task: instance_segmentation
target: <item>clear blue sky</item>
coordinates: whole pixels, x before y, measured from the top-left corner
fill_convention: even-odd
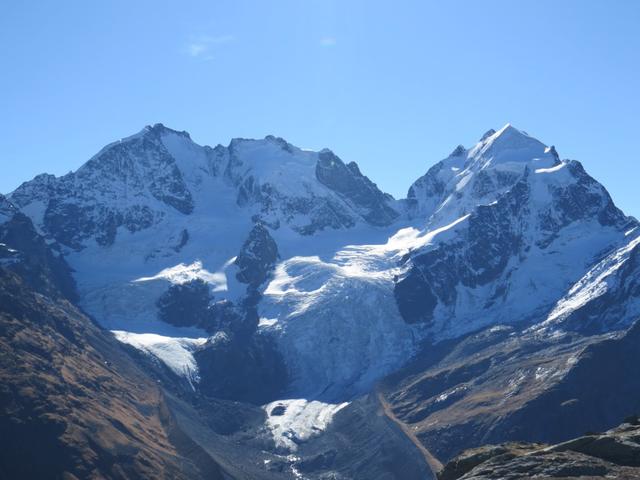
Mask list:
[[[498,128],[509,122],[557,148],[561,156],[581,160],[589,172],[604,184],[625,212],[639,216],[640,157],[638,153],[640,98],[640,1],[373,1],[323,0],[277,1],[31,1],[5,2],[0,10],[0,192],[7,192],[39,172],[62,174],[75,169],[106,144],[156,122],[187,132],[199,143],[227,144],[231,137],[262,137],[271,132],[305,148],[329,147],[346,161],[356,160],[373,181],[395,196],[403,196],[411,182],[460,143],[470,146],[489,128]]]

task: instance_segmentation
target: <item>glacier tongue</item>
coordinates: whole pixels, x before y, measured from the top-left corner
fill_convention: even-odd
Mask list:
[[[303,442],[314,436],[323,432],[331,422],[334,415],[350,403],[346,402],[338,404],[329,404],[314,400],[302,399],[284,399],[269,403],[263,407],[267,415],[266,425],[272,436],[277,448],[289,453],[295,452],[298,448],[298,443]]]
[[[199,381],[198,368],[192,353],[197,347],[203,345],[207,340],[207,338],[184,338],[168,337],[149,333],[145,334],[135,334],[130,332],[120,331],[113,331],[113,333],[118,340],[134,347],[151,355],[161,361],[177,375],[185,378],[192,386]]]

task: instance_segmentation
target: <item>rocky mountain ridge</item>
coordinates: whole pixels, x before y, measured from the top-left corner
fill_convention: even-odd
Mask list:
[[[625,480],[638,478],[640,473],[640,422],[636,416],[629,416],[624,423],[601,434],[592,433],[555,445],[512,443],[503,445],[486,446],[464,452],[446,465],[438,477],[439,480],[485,480],[496,479],[505,480],[518,479],[525,475],[543,479],[564,478],[587,478],[591,479],[610,478]]]

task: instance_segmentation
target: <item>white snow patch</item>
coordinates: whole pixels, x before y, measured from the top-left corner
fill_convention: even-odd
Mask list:
[[[455,191],[461,191],[469,182],[473,176],[473,172],[467,172],[466,175],[462,176],[462,177],[456,185],[455,189],[457,190]]]
[[[7,252],[12,253],[18,253],[18,251],[9,247],[4,243],[0,243],[0,247],[3,247]]]
[[[273,319],[261,317],[259,320],[259,322],[258,326],[261,327],[269,327],[273,326],[278,322],[278,318],[273,318]]]
[[[468,389],[468,386],[463,384],[456,387],[445,392],[441,394],[435,399],[435,403],[439,403],[447,400],[450,396]]]
[[[566,166],[566,163],[561,163],[557,165],[549,168],[540,168],[535,170],[535,174],[552,173],[557,172]]]
[[[572,312],[580,308],[591,300],[604,294],[609,288],[608,280],[627,260],[631,251],[640,243],[640,237],[637,237],[626,245],[607,257],[590,270],[571,288],[566,296],[560,300],[544,322],[539,327],[545,327],[554,322],[566,317]]]
[[[138,334],[129,332],[114,330],[112,332],[118,340],[155,357],[164,363],[176,374],[185,378],[192,384],[199,381],[197,364],[193,356],[194,350],[206,342],[208,338],[184,338],[168,337],[150,333]]]
[[[183,263],[164,269],[155,275],[147,277],[141,277],[132,281],[137,282],[145,282],[157,280],[166,280],[173,284],[183,284],[198,279],[212,285],[214,291],[227,291],[227,286],[226,275],[222,272],[211,272],[206,270],[203,266],[201,261],[196,261],[188,265]]]
[[[325,430],[331,422],[335,414],[350,403],[330,404],[314,400],[310,401],[305,399],[288,399],[275,401],[263,406],[267,416],[266,426],[270,430],[277,447],[289,451],[296,451],[299,443],[303,442]],[[274,408],[277,414],[282,411],[282,415],[274,415]]]
[[[497,325],[492,327],[487,331],[490,333],[495,333],[503,331],[507,331],[511,330],[511,328],[505,325]]]

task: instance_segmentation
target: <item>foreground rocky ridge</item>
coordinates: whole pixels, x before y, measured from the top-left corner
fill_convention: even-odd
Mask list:
[[[436,457],[443,461],[449,460],[461,450],[490,442],[495,443],[511,440],[535,442],[558,442],[587,431],[601,431],[621,421],[628,413],[640,410],[640,322],[625,332],[593,336],[570,334],[553,339],[504,327],[497,329],[493,328],[441,346],[442,352],[430,352],[384,381],[384,393],[395,413]]]
[[[113,336],[98,327],[64,297],[71,294],[68,273],[64,260],[56,259],[33,229],[28,219],[18,214],[0,226],[4,251],[14,254],[0,265],[0,477],[5,478],[155,478],[159,476],[175,478],[223,478],[221,469],[177,428],[160,389],[123,350]],[[25,231],[31,233],[26,241]]]
[[[640,422],[637,416],[628,418],[622,425],[600,434],[590,434],[555,445],[516,443],[481,447],[464,452],[447,464],[438,476],[439,480],[513,480],[533,477],[543,479],[566,478],[582,478],[597,479],[602,478],[635,479],[640,477]]]

